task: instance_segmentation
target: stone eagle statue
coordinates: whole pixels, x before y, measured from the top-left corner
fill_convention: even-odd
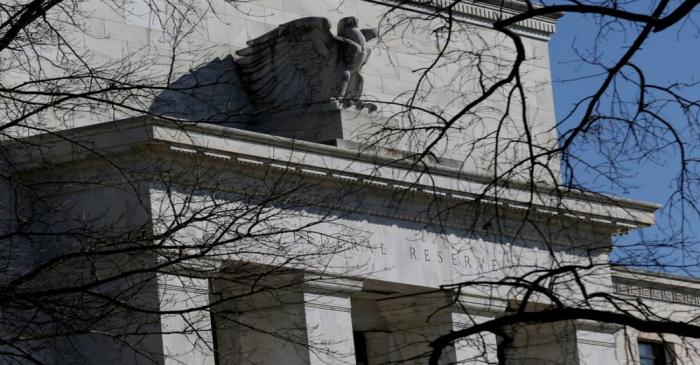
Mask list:
[[[328,19],[320,17],[307,17],[288,22],[257,38],[247,42],[248,47],[236,52],[236,62],[246,93],[258,111],[273,111],[302,107],[306,108],[338,101],[345,107],[369,108],[372,112],[377,106],[362,103],[359,99],[362,95],[363,79],[360,72],[370,55],[370,50],[366,48],[366,42],[376,37],[378,33],[373,29],[359,29],[357,19],[353,17],[347,17],[339,20],[336,36],[332,32]]]
[[[376,110],[376,105],[362,102],[363,80],[360,72],[371,54],[365,43],[376,37],[378,33],[373,29],[359,29],[357,19],[350,16],[339,21],[336,34],[332,33],[329,21],[321,17],[308,17],[288,22],[261,36],[247,42],[247,47],[236,52],[236,57],[230,55],[222,59],[217,58],[190,71],[173,82],[155,98],[148,111],[153,114],[176,119],[213,123],[246,130],[322,143],[333,143],[344,136],[344,128],[364,117],[357,113],[342,113],[341,107],[346,108],[353,106],[359,109]]]

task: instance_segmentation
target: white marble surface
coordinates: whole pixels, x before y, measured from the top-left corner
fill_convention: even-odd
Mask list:
[[[189,12],[178,14],[164,1],[132,2],[125,8],[113,8],[101,0],[90,0],[80,4],[85,25],[83,29],[66,29],[67,39],[76,50],[85,52],[94,67],[106,66],[123,58],[133,65],[133,81],[162,86],[168,78],[174,79],[217,57],[223,58],[244,47],[246,41],[262,34],[285,22],[305,16],[325,16],[334,24],[344,16],[357,16],[362,27],[379,27],[381,38],[370,43],[373,53],[364,69],[366,98],[383,102],[405,102],[421,76],[420,70],[432,64],[438,49],[431,31],[437,24],[414,19],[413,24],[403,23],[393,24],[412,14],[400,11],[381,21],[387,7],[367,1],[291,0],[236,2],[210,0],[205,3],[192,2]],[[428,74],[416,106],[444,112],[447,118],[481,93],[477,88],[479,73],[469,52],[482,53],[485,61],[481,66],[488,81],[504,75],[512,59],[513,47],[505,37],[483,26],[456,22],[451,50],[464,52],[459,60],[448,58],[441,62]],[[497,93],[471,114],[456,122],[445,140],[438,143],[434,151],[437,155],[464,161],[463,170],[476,171],[494,168],[493,149],[494,137],[488,137],[495,130],[505,106],[505,91]],[[528,55],[522,72],[526,85],[529,124],[538,142],[551,147],[556,141],[546,38],[524,36],[523,40]],[[42,122],[50,128],[76,127],[117,118],[138,115],[137,111],[118,107],[115,113],[83,112],[68,113],[60,123],[47,114]],[[382,113],[372,116],[361,133],[347,133],[347,139],[372,143],[387,133],[376,133],[398,109],[395,105],[379,103]],[[382,139],[381,143],[399,149],[416,151],[430,142],[430,136],[423,133],[403,133],[388,139]],[[503,126],[502,145],[524,137],[517,105],[513,102],[512,116]],[[391,125],[423,127],[428,124],[435,125],[435,119],[423,113],[417,113],[412,123],[405,119],[405,114],[393,119]],[[502,168],[507,168],[515,157],[521,159],[526,147],[519,142],[507,149],[520,152],[511,156],[501,155]],[[173,35],[177,26],[185,29],[175,43]],[[148,96],[131,107],[148,107]],[[12,72],[3,77],[11,85]],[[551,164],[551,169],[558,170],[556,159]],[[18,74],[18,81],[27,77]],[[48,57],[61,57],[58,53]]]

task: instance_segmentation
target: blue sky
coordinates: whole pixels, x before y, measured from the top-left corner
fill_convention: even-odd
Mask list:
[[[597,48],[597,55],[605,65],[623,53],[636,33],[636,28],[628,25],[612,25],[609,32],[597,38],[597,25],[592,17],[567,14],[559,20],[557,32],[552,38],[550,56],[557,118],[560,122],[571,109],[572,103],[592,93],[602,78],[594,76],[602,70],[579,61],[579,54],[589,54]],[[700,80],[700,30],[692,21],[688,21],[661,34],[654,34],[642,51],[631,61],[644,70],[647,80],[658,83]],[[626,188],[619,188],[595,179],[593,174],[581,168],[576,170],[577,177],[588,186],[596,190],[635,199],[665,204],[673,190],[673,179],[677,174],[679,165],[677,152],[669,150],[656,156],[654,161],[627,164],[627,180],[631,185]],[[645,240],[673,241],[667,228],[672,226],[679,227],[678,213],[667,208],[657,214],[658,226],[635,232],[619,238],[617,243],[624,245]],[[667,249],[660,259],[672,264],[690,266],[698,260],[689,252],[700,247],[693,242],[696,232],[691,231],[694,226],[700,227],[700,219],[693,215],[687,215],[690,219],[685,226],[684,242],[689,245],[681,250]],[[678,108],[664,109],[664,114],[677,127],[685,130],[684,137],[697,139],[697,134],[692,135],[687,130],[689,123]],[[601,156],[594,151],[584,150],[583,157],[591,161],[599,161]],[[624,92],[633,93],[636,89],[630,84],[621,84],[620,89]],[[699,90],[690,90],[686,95],[700,100]],[[614,252],[619,256],[625,255],[620,249]],[[700,17],[695,15],[691,19]]]

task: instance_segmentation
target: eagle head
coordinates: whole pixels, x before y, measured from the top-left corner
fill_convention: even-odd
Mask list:
[[[343,18],[338,22],[338,26],[337,30],[339,34],[343,32],[346,28],[354,28],[358,27],[358,21],[356,17],[347,17]]]

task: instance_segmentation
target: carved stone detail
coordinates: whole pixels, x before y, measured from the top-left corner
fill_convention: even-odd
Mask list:
[[[318,17],[307,17],[288,22],[265,34],[247,42],[248,47],[236,52],[239,57],[236,61],[248,95],[259,112],[274,112],[292,109],[327,108],[329,103],[342,100],[344,107],[353,105],[362,108],[363,104],[359,100],[362,93],[362,77],[359,71],[369,58],[370,52],[366,47],[366,42],[376,37],[376,31],[372,29],[358,29],[357,18],[347,17],[340,20],[337,35],[332,34],[329,19]]]
[[[623,294],[656,300],[660,300],[678,303],[694,305],[700,305],[700,293],[695,292],[691,292],[682,288],[667,286],[659,284],[643,283],[628,281],[626,280],[614,279],[614,291],[619,294]]]

